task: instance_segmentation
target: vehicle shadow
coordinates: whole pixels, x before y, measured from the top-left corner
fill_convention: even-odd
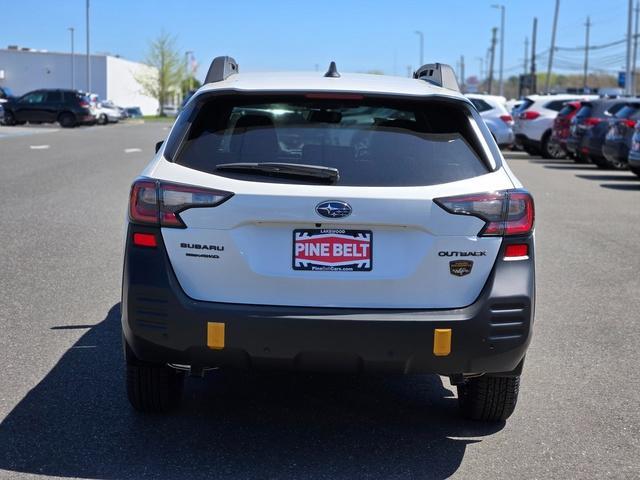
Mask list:
[[[640,191],[640,182],[635,183],[637,184],[600,184],[600,186],[604,188],[625,191]]]
[[[596,166],[594,165],[583,165],[572,163],[564,165],[544,165],[544,169],[569,170],[580,170],[593,171],[597,171]]]
[[[502,429],[505,422],[489,425],[463,420],[458,416],[455,398],[437,376],[386,377],[274,374],[209,374],[205,380],[187,378],[184,407],[167,416],[136,414],[125,399],[122,375],[123,365],[120,341],[119,307],[118,303],[109,312],[106,319],[91,328],[59,361],[45,378],[28,393],[0,424],[0,469],[52,476],[106,479],[139,478],[369,478],[447,478],[457,470],[464,457],[466,446]]]
[[[577,174],[576,173],[576,177],[590,180],[599,181],[634,181],[637,177],[633,173],[629,172],[630,173],[614,174],[587,175]]]

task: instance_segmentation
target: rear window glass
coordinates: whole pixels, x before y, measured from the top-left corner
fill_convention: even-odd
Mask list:
[[[625,119],[629,118],[635,114],[638,110],[638,105],[624,105],[621,109],[616,112],[614,116],[617,118]]]
[[[438,184],[470,178],[487,173],[488,169],[480,154],[481,150],[473,125],[474,120],[468,107],[441,101],[394,103],[377,99],[330,99],[299,96],[232,96],[224,96],[198,102],[199,107],[184,114],[191,116],[185,137],[173,158],[176,163],[208,173],[250,181],[285,183],[315,183],[310,179],[272,176],[256,172],[220,170],[222,164],[273,162],[334,168],[339,171],[339,178],[335,184],[349,186],[413,186]]]
[[[530,99],[525,99],[514,111],[515,114],[520,113],[526,110],[532,105],[533,105],[534,101]]]
[[[574,106],[570,104],[565,104],[563,108],[560,111],[558,115],[561,116],[565,116],[570,114],[575,110],[575,106]]]
[[[547,103],[544,107],[546,108],[554,111],[558,111],[562,110],[563,107],[567,100],[557,100]]]
[[[478,111],[479,112],[483,112],[491,110],[493,107],[485,101],[481,99],[474,98],[470,98],[470,100]]]
[[[592,106],[589,104],[583,104],[579,109],[576,114],[576,117],[582,118],[583,117],[589,117],[591,114],[592,110]]]

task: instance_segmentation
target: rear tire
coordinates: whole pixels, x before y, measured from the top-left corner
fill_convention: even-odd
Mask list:
[[[76,119],[74,115],[70,113],[66,112],[59,114],[58,121],[61,127],[66,128],[72,128],[76,126]]]
[[[13,112],[9,111],[5,111],[4,120],[4,124],[8,126],[12,126],[16,125],[16,121]]]
[[[543,136],[541,148],[542,152],[542,157],[546,159],[560,159],[565,157],[564,152],[559,145],[556,144],[551,141],[551,132],[548,132]]]
[[[184,384],[184,373],[162,364],[156,364],[139,361],[125,342],[126,378],[126,385],[129,402],[135,410],[145,413],[163,413],[176,408],[180,405]]]
[[[104,125],[108,124],[108,118],[105,114],[101,114],[98,119],[97,122],[99,125]]]
[[[611,170],[624,170],[628,168],[628,166],[626,163],[615,161],[611,161],[604,157],[598,157],[596,158],[592,158],[592,162],[600,169]]]
[[[519,391],[520,377],[498,377],[482,376],[469,379],[457,387],[459,406],[464,417],[475,420],[490,422],[503,421],[510,417],[514,410],[516,405]]]

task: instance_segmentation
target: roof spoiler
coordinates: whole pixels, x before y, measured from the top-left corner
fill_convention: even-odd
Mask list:
[[[220,56],[214,58],[210,66],[205,79],[205,84],[208,83],[218,82],[226,80],[230,75],[238,73],[239,69],[238,63],[231,56]]]
[[[424,80],[434,85],[456,91],[460,91],[454,70],[450,65],[438,63],[431,64],[426,64],[420,67],[413,75],[414,78]]]

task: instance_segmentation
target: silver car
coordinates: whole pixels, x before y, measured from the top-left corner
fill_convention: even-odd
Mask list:
[[[506,108],[504,98],[498,96],[475,94],[467,94],[467,96],[476,108],[485,122],[500,148],[505,148],[514,144],[515,138],[513,127],[514,123],[513,118]]]
[[[103,125],[109,123],[113,123],[117,122],[122,119],[122,115],[119,108],[109,100],[97,103],[96,116],[97,114],[98,124]]]

